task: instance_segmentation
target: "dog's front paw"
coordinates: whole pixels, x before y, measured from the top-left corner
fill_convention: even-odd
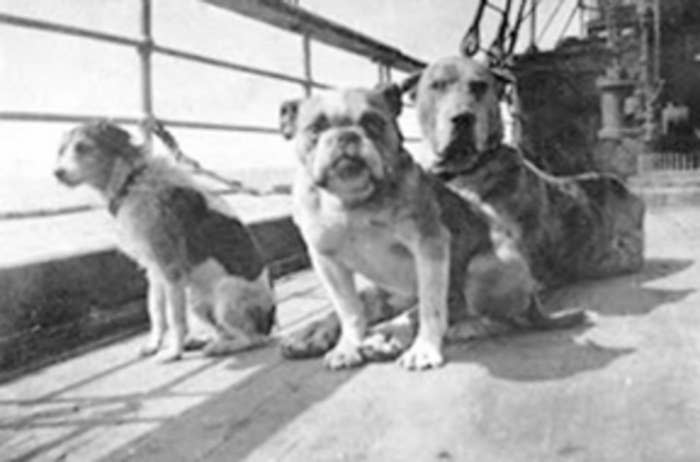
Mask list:
[[[140,357],[146,357],[151,356],[157,353],[160,347],[160,344],[149,340],[142,345],[139,349],[138,353]]]
[[[419,338],[413,344],[398,360],[398,364],[402,367],[408,370],[421,370],[440,367],[444,364],[444,360],[439,343],[428,342]]]
[[[364,361],[364,359],[361,352],[360,345],[348,342],[340,342],[337,346],[327,353],[324,358],[324,365],[330,369],[335,370],[355,367],[361,365]]]
[[[364,359],[368,361],[386,361],[395,359],[405,350],[406,345],[400,341],[398,337],[380,332],[375,332],[364,339],[360,348]]]
[[[194,351],[203,349],[210,341],[210,339],[203,337],[191,335],[188,335],[185,339],[183,347],[185,351]]]
[[[181,359],[182,355],[182,349],[169,347],[171,348],[166,348],[161,350],[155,355],[154,360],[159,363],[163,364],[173,362]]]

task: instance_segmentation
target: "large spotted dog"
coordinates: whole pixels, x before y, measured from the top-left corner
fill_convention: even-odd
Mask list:
[[[340,337],[334,348],[325,355],[326,366],[335,369],[358,365],[373,354],[374,344],[366,344],[368,326],[373,320],[355,287],[354,276],[360,273],[377,285],[397,311],[417,305],[419,327],[413,343],[399,358],[399,364],[408,369],[426,369],[443,364],[442,343],[448,324],[448,308],[451,333],[477,334],[482,321],[518,326],[563,327],[582,323],[586,318],[581,310],[548,316],[541,312],[536,295],[536,284],[509,228],[476,197],[460,196],[423,171],[404,148],[396,119],[401,109],[400,90],[395,86],[373,90],[352,89],[311,97],[300,103],[287,103],[283,108],[282,131],[293,140],[299,162],[293,189],[293,216],[307,244],[314,268],[328,294],[340,322]]]
[[[628,190],[618,178],[611,174],[589,173],[565,177],[554,177],[538,169],[523,156],[519,150],[502,143],[502,123],[498,103],[499,82],[488,68],[469,58],[456,56],[442,59],[428,66],[419,77],[407,81],[404,86],[415,98],[420,126],[434,156],[432,171],[457,192],[474,192],[517,229],[521,247],[537,280],[545,287],[549,288],[587,278],[599,278],[637,271],[644,261],[643,202]]]

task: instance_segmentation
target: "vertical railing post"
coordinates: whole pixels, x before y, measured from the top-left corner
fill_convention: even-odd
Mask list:
[[[387,64],[382,62],[378,62],[378,81],[380,84],[387,83],[391,82],[391,66]]]
[[[313,79],[312,72],[311,49],[311,38],[309,33],[305,32],[302,36],[304,74],[304,78],[305,82],[304,87],[305,94],[307,97],[311,95],[312,91],[312,85]]]
[[[538,9],[537,2],[539,0],[531,0],[530,27],[530,49],[532,50],[536,49],[537,39],[537,7]]]
[[[143,121],[146,122],[153,118],[152,71],[152,64],[151,59],[153,46],[152,27],[152,5],[151,0],[141,0],[141,34],[142,42],[138,50],[140,58],[141,86],[141,108]],[[152,147],[152,135],[145,125],[142,128],[145,146],[150,151]]]

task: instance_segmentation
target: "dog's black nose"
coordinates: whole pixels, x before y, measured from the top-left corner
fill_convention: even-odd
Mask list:
[[[353,145],[361,142],[361,138],[359,134],[353,131],[345,131],[337,136],[337,143],[342,146]]]
[[[475,115],[470,112],[462,112],[451,117],[451,121],[456,125],[461,126],[470,126],[474,123],[475,119]]]
[[[59,168],[55,170],[54,171],[54,175],[57,179],[61,181],[65,181],[67,173],[66,170],[62,169],[63,168]]]

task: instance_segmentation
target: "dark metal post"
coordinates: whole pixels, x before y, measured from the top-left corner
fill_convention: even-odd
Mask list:
[[[385,63],[379,62],[378,65],[378,81],[381,85],[381,83],[387,83],[391,82],[391,66]]]
[[[537,25],[536,21],[537,13],[537,0],[532,0],[531,14],[530,23],[530,49],[533,50],[536,48],[537,34]]]
[[[305,82],[304,87],[306,97],[311,95],[313,84],[312,86],[313,78],[312,73],[311,50],[311,41],[310,34],[307,32],[302,35],[303,54],[304,74],[304,78]]]
[[[138,49],[140,58],[141,76],[141,97],[142,115],[144,122],[153,118],[152,89],[152,67],[151,58],[153,49],[152,26],[151,16],[152,8],[151,0],[141,0],[141,29],[142,41]],[[145,145],[149,151],[152,146],[152,140],[151,131],[142,126]]]
[[[653,12],[654,16],[654,45],[653,56],[654,62],[652,78],[656,81],[658,81],[662,78],[661,73],[661,15],[660,0],[654,0],[653,4],[654,10]]]

